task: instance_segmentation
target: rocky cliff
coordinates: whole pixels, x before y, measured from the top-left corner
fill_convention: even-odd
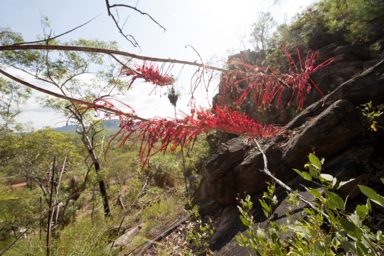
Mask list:
[[[331,57],[335,58],[333,63],[321,70],[311,77],[325,95],[323,99],[314,89],[307,95],[304,110],[296,113],[295,105],[282,110],[277,108],[259,109],[255,102],[247,102],[241,109],[254,119],[265,124],[277,124],[285,127],[286,133],[273,139],[260,139],[261,148],[267,157],[269,170],[280,180],[298,189],[302,188],[299,184],[304,182],[291,168],[301,168],[307,161],[308,153],[314,153],[325,160],[324,172],[332,174],[340,180],[356,179],[340,192],[344,197],[348,195],[350,199],[360,197],[356,184],[367,184],[383,193],[383,187],[378,185],[377,177],[384,177],[384,130],[370,131],[369,124],[359,109],[359,105],[372,101],[373,110],[384,110],[384,38],[380,37],[363,44],[349,44],[330,35],[315,35],[310,41],[308,47],[298,47],[303,55],[309,50],[320,52],[319,63]],[[266,188],[266,182],[271,179],[259,170],[264,168],[263,156],[252,141],[247,141],[239,136],[228,141],[221,143],[216,153],[207,160],[202,171],[202,180],[194,195],[194,201],[199,207],[202,215],[219,215],[220,221],[216,228],[216,233],[211,240],[211,248],[218,255],[244,255],[245,251],[237,245],[234,236],[244,229],[239,220],[236,205],[238,196],[249,194],[256,200]],[[251,65],[263,65],[263,54],[247,51],[230,57],[230,59],[240,59]],[[281,187],[278,194],[281,203],[276,208],[275,215],[282,218],[287,207],[284,202],[285,192]],[[255,217],[262,225],[265,220],[261,211],[256,209]],[[328,39],[330,40],[320,40],[315,38]]]

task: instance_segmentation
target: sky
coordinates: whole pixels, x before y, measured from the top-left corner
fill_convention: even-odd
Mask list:
[[[259,11],[270,11],[278,22],[282,22],[316,0],[281,0],[280,5],[273,5],[274,0],[240,0],[236,1],[218,0],[159,0],[109,1],[113,3],[122,3],[135,6],[140,10],[149,14],[166,29],[165,31],[147,17],[131,10],[120,10],[119,15],[122,20],[127,19],[124,31],[134,36],[141,48],[135,48],[120,35],[112,20],[107,13],[105,0],[13,0],[11,1],[0,1],[0,27],[10,27],[13,31],[22,33],[25,41],[34,41],[37,36],[42,34],[41,17],[46,15],[50,20],[52,29],[56,35],[72,29],[96,17],[91,23],[61,38],[61,40],[67,40],[83,38],[89,39],[113,40],[118,42],[121,50],[137,54],[161,58],[172,58],[190,61],[199,61],[199,56],[186,44],[194,47],[204,61],[217,66],[222,65],[228,55],[252,48],[249,42],[249,36],[252,26]],[[168,100],[164,95],[165,90],[150,94],[153,86],[145,84],[137,84],[129,91],[124,99],[142,117],[160,116],[164,117],[173,116],[174,110]],[[40,106],[35,97],[41,97],[41,93],[34,93],[34,97],[23,108],[23,114],[19,117],[19,121],[32,122],[33,126],[38,129],[47,126],[59,127],[65,125],[65,119],[51,111]],[[182,97],[178,103],[178,110],[187,111],[187,105],[189,98],[187,87],[191,77],[178,77],[177,85]],[[33,83],[37,83],[33,79],[29,79]]]

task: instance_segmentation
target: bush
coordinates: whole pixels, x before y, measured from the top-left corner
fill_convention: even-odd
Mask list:
[[[249,196],[240,201],[239,209],[241,214],[241,221],[248,229],[245,235],[241,234],[237,236],[237,240],[240,245],[249,248],[259,255],[351,255],[384,255],[384,236],[381,230],[376,232],[372,231],[364,223],[372,209],[371,201],[384,208],[384,197],[378,194],[371,188],[359,185],[361,192],[368,197],[366,204],[358,204],[352,212],[346,211],[346,202],[336,193],[337,189],[349,182],[338,181],[331,175],[322,173],[322,161],[314,155],[309,154],[309,163],[305,165],[306,171],[294,170],[306,180],[311,181],[321,186],[324,191],[312,188],[306,188],[317,201],[304,210],[306,216],[297,220],[292,220],[287,212],[288,221],[286,225],[276,225],[272,220],[267,230],[257,228],[252,213],[253,204]],[[260,203],[267,217],[271,212],[271,205],[266,203],[266,199],[274,199],[270,188],[268,193],[264,193],[264,198]],[[300,199],[297,192],[289,194],[288,202],[293,205],[298,205]]]

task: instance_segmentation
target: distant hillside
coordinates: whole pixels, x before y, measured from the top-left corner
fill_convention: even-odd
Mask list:
[[[105,120],[101,121],[103,122],[105,127],[108,131],[109,132],[117,132],[117,131],[119,128],[120,121],[118,120]],[[62,132],[71,133],[76,131],[76,125],[66,125],[68,126],[64,126],[56,128],[54,129],[60,132]]]

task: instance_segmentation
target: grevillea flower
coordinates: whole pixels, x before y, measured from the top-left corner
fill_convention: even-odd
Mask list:
[[[184,119],[172,119],[154,118],[146,120],[135,121],[131,118],[121,118],[120,130],[114,137],[120,136],[120,146],[123,146],[127,142],[131,143],[131,147],[139,142],[140,146],[140,158],[143,163],[149,165],[149,158],[153,155],[159,152],[164,152],[169,148],[172,152],[178,148],[182,151],[187,145],[193,145],[199,135],[214,130],[218,130],[240,135],[247,135],[251,138],[260,137],[272,137],[282,133],[282,129],[270,125],[264,126],[249,118],[248,116],[232,110],[226,107],[221,108],[217,105],[214,112],[202,108],[193,110],[191,115],[183,114]]]
[[[318,52],[309,52],[303,65],[298,50],[298,66],[284,47],[283,47],[288,59],[289,69],[289,74],[283,74],[278,69],[254,67],[240,62],[241,67],[223,74],[221,82],[222,95],[233,95],[233,106],[221,106],[217,103],[213,109],[193,108],[190,114],[182,113],[182,119],[169,119],[159,118],[143,119],[135,115],[133,109],[127,113],[121,111],[107,98],[98,99],[91,104],[86,104],[85,108],[101,109],[111,115],[119,116],[120,122],[120,130],[112,139],[119,137],[120,147],[127,143],[132,146],[136,144],[140,144],[139,151],[140,159],[144,164],[149,165],[149,158],[156,153],[179,149],[182,151],[187,145],[193,145],[199,135],[213,130],[247,136],[251,139],[258,137],[273,137],[284,132],[283,128],[279,128],[272,125],[262,125],[237,110],[251,92],[256,92],[259,106],[271,105],[277,97],[277,103],[281,103],[283,91],[289,88],[292,90],[292,96],[288,104],[295,98],[298,109],[303,107],[305,95],[313,86],[322,94],[320,90],[309,76],[321,68],[331,63],[332,58],[316,66],[314,65],[318,57]],[[138,77],[157,86],[165,86],[174,83],[174,77],[162,74],[159,69],[152,64],[144,63],[140,66],[135,66],[135,70],[125,67],[121,73],[131,78],[131,85]]]
[[[282,93],[289,88],[293,91],[290,101],[284,103],[289,105],[295,97],[296,106],[299,111],[303,108],[306,94],[310,92],[312,85],[323,96],[322,92],[313,80],[311,80],[310,75],[316,72],[320,69],[330,64],[333,60],[333,57],[316,66],[315,63],[319,56],[319,52],[308,51],[303,67],[302,60],[298,48],[297,50],[299,66],[298,67],[292,57],[283,45],[282,49],[285,53],[288,61],[289,73],[285,74],[276,69],[260,67],[255,67],[244,63],[233,61],[229,64],[239,67],[224,74],[221,81],[221,88],[223,97],[231,96],[236,108],[240,107],[251,92],[256,93],[256,101],[259,107],[270,106],[277,97],[276,104],[283,104],[282,99]]]
[[[147,63],[145,60],[142,65],[137,65],[137,64],[132,68],[125,66],[121,69],[120,74],[120,76],[125,76],[130,77],[130,80],[128,88],[129,89],[133,82],[137,79],[142,79],[146,82],[152,83],[156,86],[165,86],[172,85],[175,81],[175,80],[172,75],[167,75],[166,72],[163,75],[162,73],[158,67],[153,63]]]

